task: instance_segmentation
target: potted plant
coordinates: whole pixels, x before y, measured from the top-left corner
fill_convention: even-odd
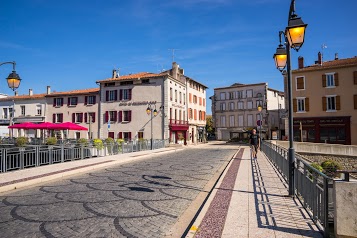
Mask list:
[[[16,146],[21,148],[23,150],[26,144],[28,144],[28,139],[25,137],[19,137],[17,138],[16,139]]]
[[[89,144],[87,139],[83,138],[79,138],[81,139],[78,139],[78,143],[82,146],[88,146],[88,144]]]
[[[340,173],[337,172],[337,170],[341,170],[342,168],[341,164],[339,162],[332,160],[327,160],[323,162],[322,161],[321,165],[323,169],[323,172],[328,176],[333,178],[335,177],[339,177]]]
[[[55,137],[50,137],[46,139],[46,144],[48,145],[52,145],[52,146],[57,144],[57,138]]]
[[[110,137],[109,137],[105,139],[106,148],[107,148],[109,154],[113,154],[113,151],[114,139]]]
[[[97,150],[97,156],[99,156],[99,151],[101,151],[104,147],[103,141],[100,139],[94,139],[93,141],[93,145]]]

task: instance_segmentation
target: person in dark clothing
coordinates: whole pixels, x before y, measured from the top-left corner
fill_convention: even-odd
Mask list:
[[[249,144],[251,145],[252,149],[252,156],[253,158],[257,158],[257,154],[260,147],[260,139],[259,135],[256,134],[256,131],[257,130],[253,129],[249,139]]]

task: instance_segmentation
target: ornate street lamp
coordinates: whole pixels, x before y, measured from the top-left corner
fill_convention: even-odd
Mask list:
[[[288,18],[288,25],[285,30],[279,32],[279,39],[280,43],[273,57],[274,58],[277,69],[283,73],[285,66],[287,67],[287,73],[288,95],[289,115],[288,119],[289,123],[289,148],[288,152],[289,170],[288,178],[289,186],[289,196],[295,196],[294,170],[295,172],[295,154],[293,142],[293,109],[292,86],[292,73],[291,69],[290,48],[292,48],[298,51],[304,43],[305,34],[305,30],[307,26],[295,12],[295,0],[291,0]],[[285,50],[281,42],[281,37],[283,34],[285,37]]]
[[[9,87],[10,88],[14,91],[19,87],[21,80],[21,79],[18,74],[17,74],[15,69],[16,65],[16,62],[12,61],[14,62],[6,62],[0,63],[0,66],[6,64],[12,64],[13,66],[13,70],[6,79]]]

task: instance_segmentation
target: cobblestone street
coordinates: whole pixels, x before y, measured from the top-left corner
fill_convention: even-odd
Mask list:
[[[174,224],[220,167],[233,156],[238,149],[237,145],[228,145],[220,144],[186,149],[176,153],[160,155],[141,161],[108,168],[85,174],[10,193],[2,194],[0,198],[0,237],[147,237],[163,237]]]

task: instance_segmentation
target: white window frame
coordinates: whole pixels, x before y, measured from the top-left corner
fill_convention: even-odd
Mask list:
[[[122,100],[129,100],[129,94],[130,90],[129,92],[130,89],[123,89],[122,94]]]
[[[115,101],[115,91],[117,90],[109,90],[108,101]]]
[[[306,83],[305,76],[296,76],[295,79],[295,85],[296,91],[302,91],[306,89]],[[302,89],[298,89],[297,86],[297,78],[303,78],[304,86],[304,88]]]
[[[235,125],[235,119],[234,115],[230,115],[229,118],[229,125],[230,127],[234,127]]]
[[[221,127],[226,127],[226,119],[225,121],[226,117],[227,116],[220,116],[220,123]]]
[[[244,115],[238,115],[238,127],[244,127]]]
[[[64,115],[61,113],[56,113],[55,116],[55,123],[59,123],[63,122],[58,119],[60,119],[60,115]],[[63,119],[63,118],[62,117],[62,119]]]
[[[26,108],[25,105],[21,105],[20,107],[21,111],[21,116],[25,116],[26,112]]]
[[[94,105],[95,99],[96,96],[92,95],[91,95],[87,97],[87,105]]]
[[[72,107],[77,105],[78,103],[78,97],[69,97],[69,102],[68,106],[72,106]],[[75,104],[73,104],[72,100],[75,100]]]
[[[234,106],[235,103],[234,102],[230,102],[229,105],[229,110],[235,110],[235,106],[234,108],[235,104]]]
[[[254,114],[247,114],[247,126],[250,127],[254,126],[253,115]]]
[[[327,73],[325,74],[326,76],[326,88],[334,88],[336,87],[335,80],[335,76],[334,78],[335,73]],[[330,84],[331,83],[333,84]]]
[[[226,109],[226,103],[220,103],[220,111],[225,111]]]
[[[226,93],[225,92],[221,92],[220,95],[220,100],[226,100]]]
[[[115,111],[109,111],[108,114],[108,121],[113,122],[117,122],[114,120],[116,117],[115,113],[116,114],[119,112]]]
[[[8,108],[3,108],[3,118],[6,119],[7,119],[9,115],[8,112]]]
[[[306,97],[297,97],[296,99],[297,111],[295,112],[300,113],[305,113],[306,111]],[[303,105],[303,108],[300,107],[300,105]],[[300,104],[299,101],[303,103],[304,104]]]
[[[244,101],[238,101],[238,109],[240,110],[244,110]]]
[[[337,95],[326,95],[326,112],[336,112],[337,110],[337,108],[336,101],[337,103],[336,99]],[[334,98],[334,109],[330,109],[329,106],[329,98]]]
[[[243,98],[243,90],[239,90],[241,91],[237,91],[237,98],[239,99]]]
[[[81,113],[75,113],[75,123],[81,123],[81,120],[79,120],[81,117],[83,123],[83,114]]]
[[[129,122],[129,111],[131,110],[124,110],[126,111],[122,111],[122,122]]]
[[[36,105],[36,115],[40,115],[41,117],[42,113],[42,105]]]
[[[63,100],[65,99],[61,98],[55,98],[55,107],[61,107],[63,103]]]
[[[229,98],[230,100],[234,99],[234,92],[229,92],[228,95],[229,93]]]
[[[253,101],[247,101],[247,109],[253,109]],[[251,105],[251,106],[250,107],[250,105]]]
[[[247,96],[245,97],[249,98],[252,98],[253,96],[253,89],[248,89],[250,90],[246,90],[246,94]]]

